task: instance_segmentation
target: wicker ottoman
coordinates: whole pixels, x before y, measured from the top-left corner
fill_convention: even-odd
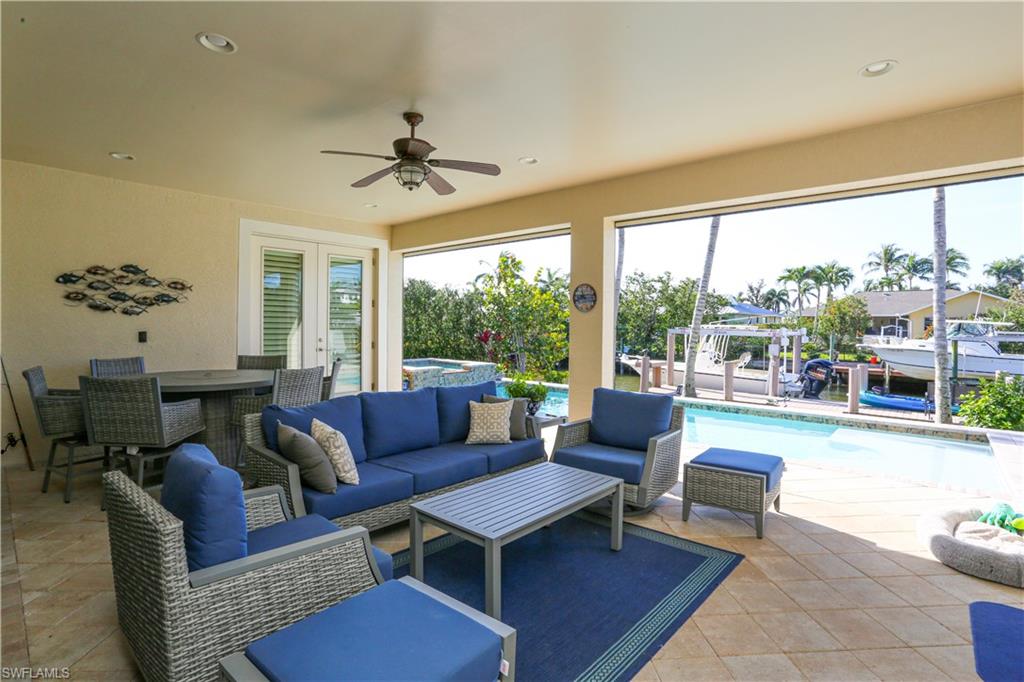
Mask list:
[[[773,504],[777,512],[780,507],[780,495],[784,461],[780,457],[758,453],[720,448],[711,448],[684,465],[682,520],[687,521],[692,503],[696,503],[755,514],[756,534],[759,539],[763,537],[764,517],[769,506]]]

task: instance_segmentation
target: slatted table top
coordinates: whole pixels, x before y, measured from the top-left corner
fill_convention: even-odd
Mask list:
[[[148,373],[160,378],[160,392],[175,393],[190,393],[232,391],[273,386],[274,370],[253,370],[223,369],[201,370],[180,370]]]
[[[621,484],[621,479],[552,463],[542,463],[531,467],[415,503],[410,506],[422,515],[435,519],[484,539],[499,540],[550,517],[560,517],[564,509],[601,493],[609,494]]]

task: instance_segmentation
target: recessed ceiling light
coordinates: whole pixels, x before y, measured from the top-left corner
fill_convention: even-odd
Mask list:
[[[518,159],[521,164],[528,165],[534,165],[538,163],[538,159],[534,157],[525,156]]]
[[[136,158],[131,154],[123,152],[109,152],[110,157],[116,160],[127,161],[132,161]]]
[[[202,46],[212,51],[222,54],[231,54],[237,51],[238,47],[233,41],[223,35],[207,32],[200,32],[195,36],[195,40]]]
[[[898,63],[895,59],[887,59],[870,63],[864,66],[859,72],[862,77],[875,77],[883,75],[893,70]]]
[[[364,207],[369,208],[377,208],[379,204],[373,203],[366,203],[365,202]]]

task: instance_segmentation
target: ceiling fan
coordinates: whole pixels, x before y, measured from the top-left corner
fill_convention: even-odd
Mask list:
[[[333,154],[376,158],[397,162],[392,165],[354,182],[351,186],[357,188],[366,187],[392,173],[400,185],[410,191],[418,188],[425,181],[439,196],[454,193],[455,188],[433,169],[440,168],[472,172],[495,176],[501,173],[500,167],[494,164],[467,161],[427,158],[437,149],[426,141],[416,137],[416,128],[423,120],[423,116],[415,112],[405,112],[402,117],[410,127],[410,136],[393,140],[394,155],[382,155],[348,151],[322,150],[321,154]]]

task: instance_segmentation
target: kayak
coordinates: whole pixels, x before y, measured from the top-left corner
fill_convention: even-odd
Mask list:
[[[934,403],[923,398],[893,394],[882,394],[869,391],[862,391],[859,395],[859,402],[864,405],[883,408],[920,412],[933,412],[935,408]],[[958,411],[958,405],[953,405],[951,411],[955,415]]]

